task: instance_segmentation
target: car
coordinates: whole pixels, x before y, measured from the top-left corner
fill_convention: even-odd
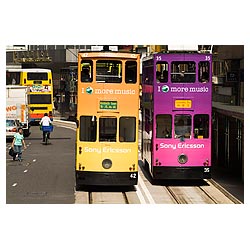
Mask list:
[[[9,139],[13,138],[14,134],[18,131],[18,127],[20,126],[20,122],[18,120],[10,119],[6,119],[6,139]]]

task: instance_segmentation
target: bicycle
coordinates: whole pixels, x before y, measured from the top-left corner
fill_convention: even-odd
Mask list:
[[[53,125],[48,125],[50,126],[42,126],[41,129],[44,133],[45,131],[45,145],[48,145],[48,134],[53,131]]]

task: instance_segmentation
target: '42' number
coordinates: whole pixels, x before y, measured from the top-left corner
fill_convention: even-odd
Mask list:
[[[130,176],[131,179],[136,179],[137,175],[136,173],[131,173]]]

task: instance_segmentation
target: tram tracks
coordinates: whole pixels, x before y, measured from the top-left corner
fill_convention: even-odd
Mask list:
[[[146,194],[145,188],[139,182],[137,186],[132,187],[128,190],[127,188],[122,187],[115,187],[103,188],[103,191],[99,186],[98,190],[78,191],[75,193],[76,201],[75,203],[90,204],[163,204],[159,201],[165,200],[167,204],[243,204],[213,180],[206,180],[206,184],[202,185],[194,185],[184,186],[180,185],[176,186],[161,186],[160,192],[157,194],[158,198],[154,196],[150,187],[147,188],[147,192],[150,193],[150,197]],[[152,196],[153,202],[150,198]]]
[[[129,204],[129,199],[126,193],[127,192],[116,193],[115,196],[115,200],[114,197],[114,193],[96,192],[88,192],[87,197],[88,195],[88,204]],[[113,195],[113,199],[111,198]],[[112,203],[111,201],[112,199]]]
[[[167,194],[171,196],[174,202],[174,203],[179,204],[242,204],[241,202],[228,192],[226,190],[213,180],[206,180],[207,185],[199,186],[165,186],[165,187]]]

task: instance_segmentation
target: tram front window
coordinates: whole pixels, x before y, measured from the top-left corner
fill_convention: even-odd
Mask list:
[[[115,142],[116,140],[117,124],[117,120],[114,116],[114,118],[101,117],[99,120],[99,140],[100,142],[103,141]]]
[[[205,114],[198,114],[194,116],[194,138],[198,139],[209,138],[209,115]]]
[[[136,118],[134,117],[122,117],[120,118],[119,127],[119,141],[122,142],[135,142],[136,128]]]
[[[172,83],[194,83],[196,79],[196,66],[195,62],[189,61],[183,61],[185,62],[177,61],[173,61],[171,65],[171,79]]]
[[[175,138],[179,138],[182,137],[186,138],[190,138],[191,134],[191,115],[176,115],[174,119],[175,131]]]
[[[96,65],[96,82],[103,83],[121,83],[122,81],[122,63],[121,61],[109,60],[97,60]]]
[[[92,77],[93,71],[92,73],[93,66],[93,62],[89,60],[82,60],[81,63],[81,82],[92,82]]]
[[[80,119],[80,141],[88,141],[92,142],[96,141],[96,137],[97,121],[96,116],[81,116]]]
[[[125,82],[131,84],[136,83],[137,77],[137,62],[135,61],[127,61],[125,64]]]
[[[171,115],[159,114],[160,115],[156,115],[156,138],[171,138],[172,136],[172,117]]]

